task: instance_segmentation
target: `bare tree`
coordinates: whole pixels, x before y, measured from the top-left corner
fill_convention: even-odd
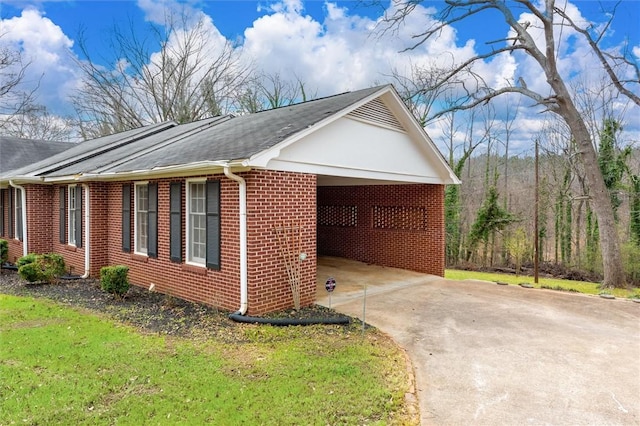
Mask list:
[[[82,124],[82,131],[85,136],[93,136],[115,132],[169,120],[182,123],[223,114],[234,110],[250,73],[250,67],[244,64],[234,46],[213,30],[206,18],[183,15],[167,15],[164,25],[149,24],[149,38],[139,39],[132,26],[126,31],[115,27],[112,42],[114,59],[108,60],[109,66],[105,67],[100,65],[90,57],[86,41],[80,36],[80,49],[87,60],[78,60],[77,64],[83,73],[83,86],[72,99]]]
[[[76,132],[74,126],[73,120],[67,117],[62,117],[50,114],[46,107],[39,105],[34,105],[22,113],[14,115],[12,120],[8,122],[3,130],[5,134],[21,138],[32,139],[56,141],[71,141],[76,139]]]
[[[27,111],[31,108],[34,96],[37,86],[24,90],[23,86],[25,75],[29,63],[24,61],[20,51],[12,48],[11,46],[5,45],[2,41],[3,34],[0,34],[0,130],[4,130],[16,117]]]
[[[302,79],[296,76],[293,80],[288,80],[282,77],[278,72],[274,74],[262,74],[252,80],[246,85],[238,101],[240,111],[244,113],[253,113],[268,109],[278,108],[313,99],[317,97],[317,91],[309,93],[305,83]]]
[[[426,66],[411,64],[408,75],[397,69],[393,69],[390,76],[401,98],[421,125],[425,127],[432,118],[432,107],[437,100],[451,91],[449,87],[449,82],[442,82],[439,77],[446,70],[434,64]]]
[[[415,43],[410,49],[414,48],[439,34],[447,26],[475,16],[500,13],[510,28],[515,32],[515,36],[501,41],[504,45],[485,53],[480,53],[455,65],[440,78],[444,82],[455,79],[459,81],[464,77],[470,78],[475,87],[463,86],[464,91],[455,109],[470,109],[489,101],[498,96],[509,93],[518,93],[532,99],[536,105],[560,116],[569,128],[577,146],[577,152],[585,169],[595,212],[598,219],[600,242],[603,256],[604,287],[625,287],[625,276],[620,254],[620,246],[610,197],[599,168],[597,154],[588,128],[575,103],[574,98],[558,69],[556,30],[560,27],[570,27],[587,38],[612,82],[621,93],[635,100],[636,96],[629,87],[637,87],[638,80],[621,78],[624,61],[616,62],[616,69],[606,60],[607,56],[598,46],[599,37],[594,39],[586,29],[582,30],[578,25],[570,20],[566,12],[555,4],[555,0],[545,0],[542,6],[538,6],[539,2],[520,0],[514,3],[495,0],[447,0],[437,16],[437,21],[423,32],[415,35]],[[479,74],[472,69],[475,64],[498,55],[522,51],[535,61],[546,78],[551,95],[547,96],[528,88],[521,76],[518,84],[512,83],[499,87],[490,87]],[[423,0],[400,0],[391,15],[387,17],[387,23],[392,26],[401,24],[408,15],[412,13]],[[531,25],[542,30],[544,38],[539,48],[528,29]],[[514,14],[525,10],[534,16],[534,22],[519,22]]]

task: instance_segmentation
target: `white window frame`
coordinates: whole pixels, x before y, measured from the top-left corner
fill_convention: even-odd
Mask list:
[[[134,185],[134,253],[139,255],[148,256],[148,242],[149,233],[148,212],[149,202],[148,181],[143,182],[136,182]],[[140,223],[140,213],[144,213],[147,219],[146,226],[146,247],[141,247],[139,239],[140,233],[142,226]],[[146,187],[147,191],[147,210],[139,210],[140,208],[139,196],[138,191],[141,187]]]
[[[76,247],[75,230],[76,211],[79,207],[78,204],[78,200],[76,200],[76,189],[77,185],[69,185],[67,188],[67,237],[68,245]],[[72,199],[74,204],[72,209]]]
[[[192,212],[192,202],[191,198],[192,194],[192,190],[191,186],[194,184],[200,184],[204,185],[204,194],[205,198],[204,203],[204,212],[198,214],[204,216],[205,230],[205,239],[206,237],[206,179],[188,179],[186,182],[186,189],[185,193],[186,199],[186,245],[186,258],[185,262],[192,265],[206,267],[206,244],[205,247],[205,258],[197,258],[193,256],[192,239],[192,218],[191,220]]]
[[[24,226],[22,212],[22,198],[24,195],[22,190],[18,188],[13,188],[15,189],[14,198],[14,239],[19,240],[21,234],[24,240],[24,229],[19,229],[21,224],[23,228]]]

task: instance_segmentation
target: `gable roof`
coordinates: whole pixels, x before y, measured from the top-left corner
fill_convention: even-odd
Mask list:
[[[248,159],[252,156],[274,146],[291,136],[319,122],[379,90],[379,87],[343,94],[251,114],[227,118],[206,129],[177,138],[171,143],[159,146],[152,151],[129,159],[111,167],[102,168],[101,173],[118,173],[208,162],[230,162]],[[162,134],[150,136],[150,143],[163,138]],[[178,131],[182,130],[183,126],[178,126]]]
[[[75,146],[75,144],[67,142],[52,142],[41,140],[35,140],[6,136],[0,136],[0,176],[5,173],[33,164],[39,161],[53,156]]]
[[[390,84],[341,94],[248,115],[226,116],[181,125],[171,122],[157,124],[85,142],[64,153],[11,172],[14,179],[28,181],[100,180],[126,180],[157,176],[186,176],[203,173],[218,173],[226,166],[237,170],[259,168],[287,170],[288,165],[279,160],[279,154],[293,144],[345,118],[399,134],[412,143],[420,146],[420,154],[429,169],[429,176],[411,178],[410,182],[457,183],[457,179],[435,146],[405,106]],[[390,174],[383,179],[405,179],[402,172],[394,172],[394,178]],[[351,141],[344,139],[345,145]]]

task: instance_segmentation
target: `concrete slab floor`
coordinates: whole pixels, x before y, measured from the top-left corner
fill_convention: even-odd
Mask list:
[[[414,366],[422,425],[503,425],[546,424],[566,425],[587,424],[640,425],[640,305],[626,300],[609,300],[590,296],[473,281],[451,281],[429,275],[335,258],[320,258],[318,262],[318,301],[326,307],[328,299],[324,284],[328,276],[336,278],[337,286],[332,298],[332,308],[355,317],[362,317],[364,285],[367,284],[366,321],[387,333],[406,350]]]

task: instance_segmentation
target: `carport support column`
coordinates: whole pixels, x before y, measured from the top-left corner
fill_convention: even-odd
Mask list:
[[[244,315],[248,309],[248,304],[247,253],[247,234],[246,207],[247,203],[246,188],[246,181],[241,177],[232,173],[228,165],[224,165],[224,174],[229,178],[239,183],[239,210],[240,256],[240,307],[236,314]]]

